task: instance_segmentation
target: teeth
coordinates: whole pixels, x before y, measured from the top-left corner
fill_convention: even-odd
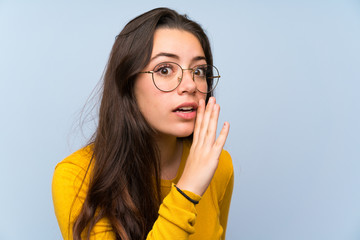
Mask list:
[[[186,111],[192,110],[194,108],[192,107],[182,107],[180,108],[179,109],[179,110]]]
[[[176,111],[179,112],[192,112],[194,110],[193,107],[189,106],[190,107],[182,107],[177,109]]]

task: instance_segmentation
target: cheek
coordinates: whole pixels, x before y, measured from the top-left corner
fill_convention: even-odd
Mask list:
[[[151,125],[153,125],[154,121],[158,121],[160,116],[159,111],[160,111],[159,106],[161,106],[161,102],[165,103],[164,102],[159,94],[159,90],[157,90],[153,84],[150,76],[142,76],[135,80],[134,91],[137,104],[141,113],[147,122]]]
[[[202,99],[206,101],[207,95],[208,94],[202,94],[204,93],[197,92],[197,96],[198,100]]]
[[[146,119],[147,112],[146,112],[149,107],[147,107],[151,98],[149,95],[150,93],[149,91],[151,90],[148,85],[146,79],[147,76],[141,75],[143,76],[139,77],[135,80],[134,89],[134,93],[136,101],[140,111]]]

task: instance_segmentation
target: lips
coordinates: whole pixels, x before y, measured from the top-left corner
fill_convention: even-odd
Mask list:
[[[199,106],[195,103],[184,103],[176,107],[173,111],[174,112],[178,112],[189,113],[195,111],[198,107]]]
[[[196,103],[192,102],[187,102],[189,103],[184,103],[176,107],[173,111],[175,113],[177,117],[186,121],[192,121],[196,116],[196,111],[198,107],[198,106]]]

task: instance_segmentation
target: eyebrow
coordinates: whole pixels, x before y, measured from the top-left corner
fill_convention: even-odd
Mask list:
[[[170,53],[162,52],[161,52],[157,54],[149,61],[152,61],[157,58],[163,56],[173,58],[177,60],[181,59],[180,58],[178,55]],[[192,59],[194,61],[202,60],[206,60],[206,57],[204,56],[197,56]]]

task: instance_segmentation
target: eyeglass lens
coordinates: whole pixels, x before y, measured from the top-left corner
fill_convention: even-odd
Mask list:
[[[156,65],[153,71],[153,79],[155,86],[159,89],[163,91],[171,91],[177,88],[181,81],[184,73],[182,68],[178,64],[170,62],[164,62]],[[197,89],[199,92],[206,93],[213,91],[217,84],[219,76],[218,70],[214,66],[208,65],[200,65],[195,67],[190,70]]]

